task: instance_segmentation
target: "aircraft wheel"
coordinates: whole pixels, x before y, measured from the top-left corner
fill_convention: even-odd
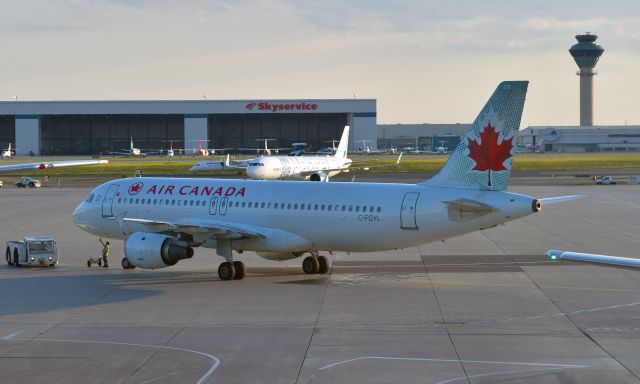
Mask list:
[[[235,269],[235,275],[234,279],[236,280],[240,280],[244,278],[246,273],[246,268],[244,263],[240,261],[235,261],[234,260],[233,265]]]
[[[136,266],[132,265],[128,259],[129,258],[124,257],[121,261],[121,265],[123,269],[134,269],[135,267]]]
[[[235,278],[236,272],[235,268],[233,264],[229,262],[225,262],[221,263],[218,269],[218,274],[220,279],[223,280],[232,280]]]
[[[91,261],[89,260],[87,260],[87,267],[90,268],[91,266]]]
[[[6,252],[6,261],[8,265],[13,265],[13,261],[11,256],[11,252],[9,247],[7,247]]]
[[[314,274],[318,273],[319,269],[319,264],[318,259],[312,256],[307,256],[303,261],[302,267],[305,274]]]
[[[328,261],[326,257],[321,255],[322,256],[318,256],[319,269],[318,272],[320,274],[325,274],[328,272],[329,266]]]

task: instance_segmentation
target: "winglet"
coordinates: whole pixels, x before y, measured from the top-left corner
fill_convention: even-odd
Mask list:
[[[396,165],[398,165],[400,162],[403,155],[403,152],[401,152],[395,164]]]

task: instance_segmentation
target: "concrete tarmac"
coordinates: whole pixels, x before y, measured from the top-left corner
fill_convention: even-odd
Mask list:
[[[1,241],[18,239],[25,235],[52,235],[60,242],[61,264],[54,268],[17,268],[0,265],[0,382],[5,383],[417,383],[640,383],[640,270],[544,259],[548,248],[637,257],[640,249],[640,197],[638,186],[516,186],[513,191],[541,197],[583,193],[591,198],[548,207],[540,213],[496,228],[440,242],[394,252],[333,255],[330,274],[310,276],[302,274],[299,259],[283,263],[266,261],[249,252],[239,256],[249,267],[245,280],[221,282],[216,272],[220,259],[210,250],[197,249],[195,257],[163,270],[121,270],[119,262],[123,256],[122,241],[113,241],[109,268],[86,267],[86,259],[101,252],[97,239],[73,226],[71,211],[89,193],[89,189],[0,190]]]

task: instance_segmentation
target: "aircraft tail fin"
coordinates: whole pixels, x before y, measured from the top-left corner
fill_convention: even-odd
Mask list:
[[[338,146],[334,155],[334,157],[339,158],[343,158],[347,157],[347,153],[349,142],[349,134],[350,126],[346,125],[348,126],[345,126],[340,140]]]
[[[480,190],[505,191],[507,187],[511,171],[516,135],[519,129],[528,85],[528,81],[505,81],[500,83],[473,123],[470,129],[450,156],[447,162],[439,173],[432,178],[421,183],[422,185]]]

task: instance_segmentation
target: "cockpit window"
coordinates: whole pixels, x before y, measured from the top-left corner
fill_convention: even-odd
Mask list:
[[[91,203],[92,202],[94,198],[94,194],[92,193],[86,198],[85,202],[87,203]]]
[[[249,166],[264,166],[264,163],[256,162],[251,162],[253,163],[249,163]]]

